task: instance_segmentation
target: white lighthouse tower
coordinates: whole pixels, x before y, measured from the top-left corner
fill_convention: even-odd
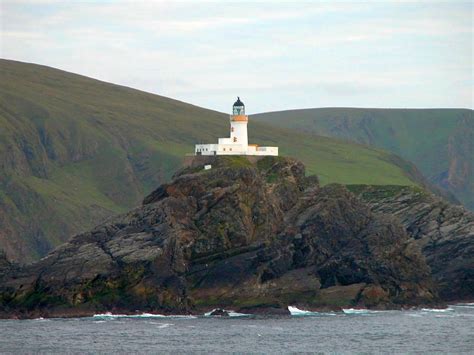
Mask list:
[[[230,117],[230,124],[231,128],[230,135],[232,143],[239,143],[246,151],[248,147],[248,134],[247,132],[248,116],[245,115],[245,106],[241,101],[239,96],[234,104],[232,114]]]
[[[218,144],[197,144],[195,147],[195,155],[252,155],[265,156],[267,155],[278,156],[278,147],[262,147],[256,144],[248,144],[248,132],[247,134],[248,117],[245,113],[245,106],[238,96],[236,103],[233,104],[232,113],[230,117],[230,138],[218,138]]]

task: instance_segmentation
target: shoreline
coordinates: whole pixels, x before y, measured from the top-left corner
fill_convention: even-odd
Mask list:
[[[268,316],[285,317],[291,317],[331,314],[343,314],[374,313],[388,311],[421,311],[425,310],[434,311],[446,311],[452,306],[474,306],[474,300],[460,300],[458,301],[434,305],[422,305],[410,306],[406,305],[399,307],[379,307],[365,308],[349,305],[345,307],[305,307],[301,305],[290,305],[285,308],[260,308],[257,310],[249,310],[234,309],[223,307],[205,308],[186,313],[171,313],[163,312],[159,313],[151,311],[131,312],[128,310],[118,309],[99,311],[85,311],[81,312],[76,310],[71,312],[48,311],[44,312],[38,311],[20,314],[12,312],[11,314],[4,313],[0,313],[0,320],[23,320],[46,319],[92,318],[96,317],[127,318],[153,317],[160,318],[198,318],[213,317],[228,318],[237,317],[232,315],[222,316],[209,314],[217,310],[236,314],[240,317],[264,317]],[[290,308],[296,310],[299,314],[294,314],[290,312]]]

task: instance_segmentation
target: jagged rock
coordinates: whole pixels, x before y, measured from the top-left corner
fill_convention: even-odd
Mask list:
[[[211,157],[212,169],[204,171],[205,160],[190,164],[175,174],[173,181],[160,187],[145,198],[143,206],[112,219],[88,232],[76,236],[37,263],[4,275],[0,281],[0,311],[5,317],[13,314],[24,316],[82,315],[106,311],[149,311],[165,313],[201,313],[215,308],[232,309],[246,313],[270,312],[288,314],[287,305],[303,305],[309,308],[334,308],[351,306],[389,308],[438,302],[428,267],[417,243],[413,243],[396,217],[376,212],[341,185],[319,186],[317,178],[305,176],[305,166],[297,160],[279,157],[249,160],[244,157]]]
[[[393,215],[401,222],[409,235],[421,249],[431,270],[440,295],[445,300],[474,299],[474,214],[461,206],[450,204],[440,198],[418,188],[389,186],[357,186],[351,189],[358,194],[364,201],[368,202],[374,212]]]

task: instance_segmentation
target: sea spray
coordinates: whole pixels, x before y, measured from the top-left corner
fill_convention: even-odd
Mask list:
[[[253,315],[249,314],[239,313],[232,310],[228,310],[222,309],[223,312],[227,313],[227,317],[250,317]],[[204,317],[213,317],[213,313],[219,309],[214,309],[210,311],[205,313],[204,312]]]

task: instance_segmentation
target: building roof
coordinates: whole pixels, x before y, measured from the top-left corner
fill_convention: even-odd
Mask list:
[[[244,104],[240,99],[240,97],[238,97],[237,100],[233,105],[233,107],[240,106],[244,106]]]

